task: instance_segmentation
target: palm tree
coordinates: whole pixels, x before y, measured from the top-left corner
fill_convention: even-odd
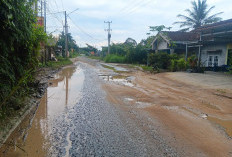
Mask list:
[[[179,18],[182,18],[183,20],[184,21],[180,21],[173,23],[176,24],[180,24],[180,28],[182,28],[182,31],[187,31],[193,29],[195,29],[203,25],[218,22],[222,20],[223,19],[217,16],[221,14],[224,12],[220,12],[213,15],[209,15],[211,11],[216,7],[214,6],[213,6],[208,9],[207,0],[198,0],[198,2],[194,1],[190,2],[192,3],[192,10],[188,9],[184,10],[188,13],[188,16],[180,14],[176,16]]]

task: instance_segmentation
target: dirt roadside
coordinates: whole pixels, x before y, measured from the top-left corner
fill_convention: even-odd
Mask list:
[[[47,89],[49,80],[53,78],[55,74],[62,70],[65,67],[61,67],[56,69],[50,68],[45,68],[39,68],[35,73],[35,79],[34,83],[37,88],[35,89],[33,94],[27,96],[27,98],[21,103],[26,105],[14,114],[16,115],[14,115],[6,119],[5,121],[1,122],[1,127],[3,128],[0,132],[0,147],[5,144],[8,145],[15,145],[10,143],[5,143],[8,138],[15,129],[21,122],[25,117],[29,115],[29,113],[34,112],[34,110],[36,110],[40,102],[42,97]],[[73,59],[70,59],[73,63],[77,61],[77,59],[75,58],[71,58]]]
[[[113,102],[126,110],[134,110],[147,113],[149,119],[151,118],[159,121],[162,128],[161,134],[167,137],[171,145],[180,151],[184,151],[185,156],[210,156],[221,157],[232,156],[232,81],[232,77],[199,74],[179,73],[170,73],[150,74],[145,72],[132,70],[131,72],[119,74],[121,75],[125,75],[136,78],[131,82],[135,85],[133,87],[111,84],[106,84],[102,87],[107,91],[109,101]]]

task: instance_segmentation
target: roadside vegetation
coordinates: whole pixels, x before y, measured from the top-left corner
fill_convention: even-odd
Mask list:
[[[160,72],[173,71],[171,72],[180,71],[186,71],[187,69],[191,69],[194,71],[199,71],[197,68],[197,57],[195,56],[190,56],[186,62],[185,59],[185,55],[170,54],[163,52],[156,53],[154,52],[150,52],[151,42],[154,37],[149,37],[148,39],[144,40],[142,40],[138,45],[134,39],[128,38],[124,43],[114,44],[111,47],[111,54],[107,54],[107,48],[103,49],[104,50],[100,53],[104,54],[101,56],[97,56],[89,55],[89,58],[101,60],[107,63],[120,63],[131,64],[132,67],[137,67],[135,66],[141,67],[144,71],[155,72]],[[101,57],[104,56],[105,54],[105,57]]]
[[[42,54],[40,53],[41,45],[45,45],[48,47],[53,47],[54,49],[59,45],[64,47],[65,40],[64,33],[61,34],[57,43],[54,38],[51,34],[47,35],[44,31],[44,27],[40,26],[37,22],[36,13],[33,9],[34,1],[21,0],[16,2],[11,0],[9,1],[1,1],[0,4],[1,11],[0,30],[0,77],[0,120],[3,120],[12,116],[18,111],[24,107],[24,100],[36,90],[38,84],[34,83],[34,78],[36,74],[36,71],[38,68],[45,67],[57,68],[66,65],[72,64],[69,58],[65,58],[63,49],[61,53],[56,55],[61,57],[56,57],[58,61],[51,61],[41,62],[41,58],[44,58]],[[72,37],[71,34],[68,34],[69,44],[70,58],[74,58],[78,56],[78,51],[79,49]]]
[[[40,43],[46,42],[47,35],[44,32],[42,27],[36,25],[36,18],[33,10],[32,9],[32,2],[24,0],[15,2],[15,1],[0,1],[1,10],[0,31],[1,36],[0,37],[0,79],[0,117],[1,119],[5,117],[13,111],[21,109],[21,100],[27,96],[30,91],[29,85],[33,83],[33,74],[39,63],[38,59]]]
[[[68,65],[71,65],[72,63],[72,62],[69,58],[57,57],[57,61],[48,61],[46,65],[44,65],[40,64],[40,67],[49,67],[55,69]]]

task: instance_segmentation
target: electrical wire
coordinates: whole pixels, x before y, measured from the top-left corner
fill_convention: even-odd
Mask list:
[[[140,8],[146,6],[154,0],[150,0],[144,3],[141,3],[141,5],[134,8],[130,10],[127,14],[129,14],[133,13],[139,9]]]
[[[95,38],[91,35],[85,31],[77,25],[75,23],[71,18],[69,15],[68,17],[74,25],[76,27],[84,34],[90,38],[97,41],[105,41],[106,39],[103,40]]]
[[[63,0],[61,0],[62,8],[64,10]]]

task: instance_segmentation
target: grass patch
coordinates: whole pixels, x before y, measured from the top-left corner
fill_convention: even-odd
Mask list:
[[[124,56],[120,56],[112,54],[107,55],[104,59],[104,61],[107,63],[125,63],[126,59]]]
[[[58,60],[59,61],[51,61],[47,62],[47,65],[43,66],[45,65],[41,66],[39,67],[47,67],[56,68],[63,67],[64,66],[73,64],[72,61],[68,58],[59,57]]]
[[[153,71],[153,67],[144,65],[140,65],[141,68],[145,71],[153,72],[151,71]]]
[[[225,94],[227,92],[223,89],[217,89],[217,91],[223,94]]]
[[[91,59],[102,60],[102,58],[98,56],[89,56],[87,57]]]
[[[109,66],[102,64],[101,64],[103,67],[111,70],[116,71],[114,67]]]
[[[70,54],[69,58],[75,58],[79,56],[80,56],[80,54],[76,52],[74,52]]]
[[[125,79],[129,76],[121,75],[117,75],[113,76],[113,79]]]
[[[153,72],[154,70],[152,66],[149,66],[137,64],[133,64],[129,65],[129,68],[133,68],[140,69],[138,67],[142,68],[145,72],[146,71]]]

